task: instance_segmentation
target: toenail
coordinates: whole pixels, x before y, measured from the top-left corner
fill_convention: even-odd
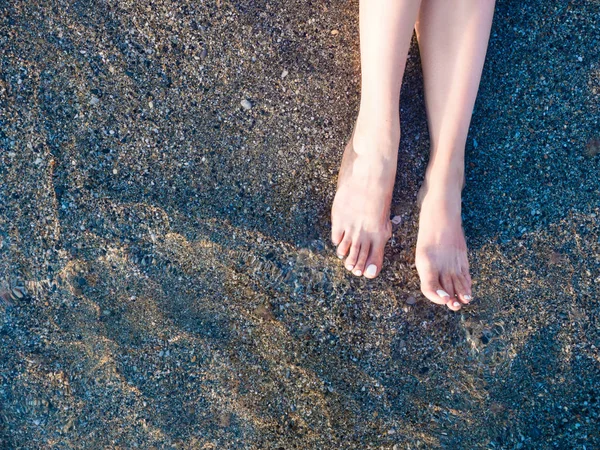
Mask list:
[[[460,303],[459,302],[455,302],[454,301],[453,306],[456,307],[460,306]]]
[[[362,275],[362,271],[360,270],[357,270],[353,271],[353,274],[357,276],[358,276]]]
[[[473,298],[469,295],[464,295],[464,298],[467,302],[471,300]]]
[[[377,270],[377,266],[374,264],[370,264],[367,268],[365,272],[365,276],[367,276],[372,277],[376,275]]]
[[[343,259],[344,257],[344,255],[337,254],[339,255],[336,256],[340,259]]]
[[[450,297],[450,296],[446,291],[442,290],[437,290],[436,292],[438,296],[443,297]]]
[[[352,269],[355,267],[352,265],[347,265],[345,266],[347,270],[352,271]]]

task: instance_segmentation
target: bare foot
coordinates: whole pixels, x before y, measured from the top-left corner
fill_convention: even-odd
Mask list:
[[[337,247],[338,258],[345,258],[345,267],[355,275],[373,278],[379,274],[382,265],[385,244],[391,236],[390,206],[395,178],[400,131],[398,122],[393,126],[381,126],[373,127],[363,124],[359,118],[352,136],[345,149],[339,173],[337,190],[332,208],[332,241]]]
[[[428,174],[419,194],[421,206],[415,263],[420,277],[422,293],[432,302],[446,305],[452,310],[457,311],[471,300],[471,281],[467,256],[467,248],[461,221],[461,193],[464,180],[461,170],[453,171],[454,175],[447,170],[441,174],[428,169]]]

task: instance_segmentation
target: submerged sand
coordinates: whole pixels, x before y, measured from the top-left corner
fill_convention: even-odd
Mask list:
[[[421,296],[413,260],[417,219],[414,203],[427,159],[428,140],[417,47],[411,49],[401,103],[403,132],[392,213],[403,218],[386,250],[386,267],[376,281],[353,278],[342,268],[328,241],[330,208],[340,155],[357,111],[359,79],[356,2],[174,1],[2,2],[0,8],[0,445],[1,449],[132,448],[229,449],[600,448],[600,315],[597,290],[600,282],[599,175],[600,1],[499,1],[485,70],[468,143],[464,218],[477,300],[458,314],[431,304]]]

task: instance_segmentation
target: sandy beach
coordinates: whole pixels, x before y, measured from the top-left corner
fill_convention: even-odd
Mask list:
[[[414,260],[418,215],[415,201],[427,162],[429,145],[418,47],[413,39],[400,100],[403,131],[391,214],[401,218],[386,249],[385,266],[377,280],[356,279],[343,268],[329,240],[331,207],[340,159],[359,107],[358,1],[179,0],[26,1],[0,1],[0,449],[600,449],[600,189],[600,0],[522,2],[498,0],[485,68],[468,140],[463,215],[476,300],[457,313],[432,304],[421,295]]]

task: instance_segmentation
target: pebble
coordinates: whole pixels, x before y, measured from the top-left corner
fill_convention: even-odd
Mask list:
[[[396,225],[400,224],[402,220],[401,216],[397,216],[399,215],[395,216],[391,219],[392,224]]]
[[[334,36],[339,34],[339,31],[337,29],[333,29],[332,31],[331,29],[331,35],[335,35]]]
[[[16,288],[12,289],[12,295],[13,299],[23,299],[24,295],[23,290],[19,288]]]
[[[274,318],[274,317],[271,311],[270,312],[270,308],[265,305],[259,305],[255,310],[255,314],[260,318],[266,321],[275,319]]]
[[[92,105],[97,105],[99,102],[100,101],[98,97],[94,95],[93,94],[89,102],[91,106]]]
[[[417,303],[417,301],[415,297],[411,296],[407,298],[406,303],[406,304],[410,305],[413,305]]]
[[[286,77],[289,73],[287,70],[283,70],[282,75],[281,73],[281,77],[282,79]]]
[[[252,105],[250,101],[246,99],[243,99],[241,102],[241,106],[246,110],[250,110],[252,107]]]

